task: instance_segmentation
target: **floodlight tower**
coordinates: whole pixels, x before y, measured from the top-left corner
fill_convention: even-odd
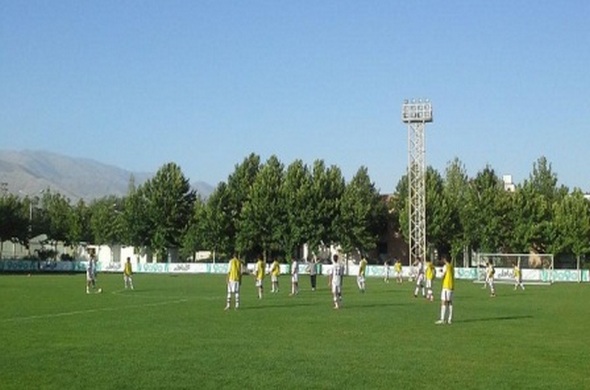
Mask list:
[[[419,258],[423,261],[426,259],[426,188],[425,184],[426,174],[425,153],[424,132],[426,123],[432,122],[433,118],[432,113],[432,106],[429,100],[415,99],[410,101],[405,99],[402,109],[402,121],[408,125],[408,202],[409,206],[408,210],[409,216],[409,265],[413,264],[415,260]]]

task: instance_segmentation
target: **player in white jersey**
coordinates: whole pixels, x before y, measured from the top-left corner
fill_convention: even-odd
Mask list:
[[[496,294],[495,287],[494,285],[495,269],[493,264],[492,261],[488,261],[486,269],[486,284],[489,286],[490,290],[490,296],[495,298]]]
[[[298,261],[294,258],[291,265],[291,281],[292,286],[290,296],[293,296],[298,294],[298,280],[299,270]]]
[[[416,272],[416,287],[414,293],[414,297],[417,297],[420,290],[421,288],[422,296],[425,297],[424,274],[424,265],[421,259],[419,257],[416,262],[414,264]]]
[[[86,276],[86,294],[90,294],[92,288],[97,293],[102,293],[102,288],[97,288],[96,283],[97,265],[95,256],[91,255],[87,265]]]
[[[344,272],[342,264],[338,260],[338,255],[333,255],[333,261],[332,268],[329,275],[329,281],[331,286],[334,308],[339,310],[342,297],[342,276]]]

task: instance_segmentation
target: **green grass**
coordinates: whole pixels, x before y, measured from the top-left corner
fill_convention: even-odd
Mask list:
[[[560,284],[549,286],[528,286],[526,292],[514,291],[510,285],[498,285],[498,298],[490,298],[480,285],[460,281],[456,287],[454,325],[433,325],[439,314],[439,303],[413,298],[413,283],[385,284],[381,279],[367,279],[367,294],[358,293],[354,277],[345,278],[342,310],[333,310],[326,278],[319,277],[319,291],[311,292],[307,278],[302,278],[300,295],[288,297],[288,277],[282,277],[280,294],[270,294],[270,279],[265,280],[266,294],[263,300],[255,299],[254,279],[246,276],[242,289],[242,308],[225,312],[225,284],[223,275],[134,275],[136,291],[123,291],[122,275],[100,275],[99,284],[104,290],[103,294],[89,295],[84,294],[85,275],[0,275],[0,389],[142,389],[175,388],[198,389],[285,389],[298,388],[375,389],[383,388],[492,389],[575,389],[590,388],[588,332],[590,325],[590,285]],[[440,296],[440,285],[436,285],[435,295]]]

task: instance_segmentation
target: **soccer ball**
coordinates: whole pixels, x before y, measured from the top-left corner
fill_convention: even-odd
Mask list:
[[[102,288],[98,288],[97,292],[100,293],[102,293]]]

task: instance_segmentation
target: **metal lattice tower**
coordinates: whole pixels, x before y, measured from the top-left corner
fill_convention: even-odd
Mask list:
[[[411,101],[405,100],[402,109],[402,121],[408,125],[408,185],[409,239],[409,265],[412,265],[417,259],[426,260],[426,190],[425,181],[426,177],[425,146],[424,137],[425,123],[432,122],[432,104],[427,100],[423,101],[421,99]]]

